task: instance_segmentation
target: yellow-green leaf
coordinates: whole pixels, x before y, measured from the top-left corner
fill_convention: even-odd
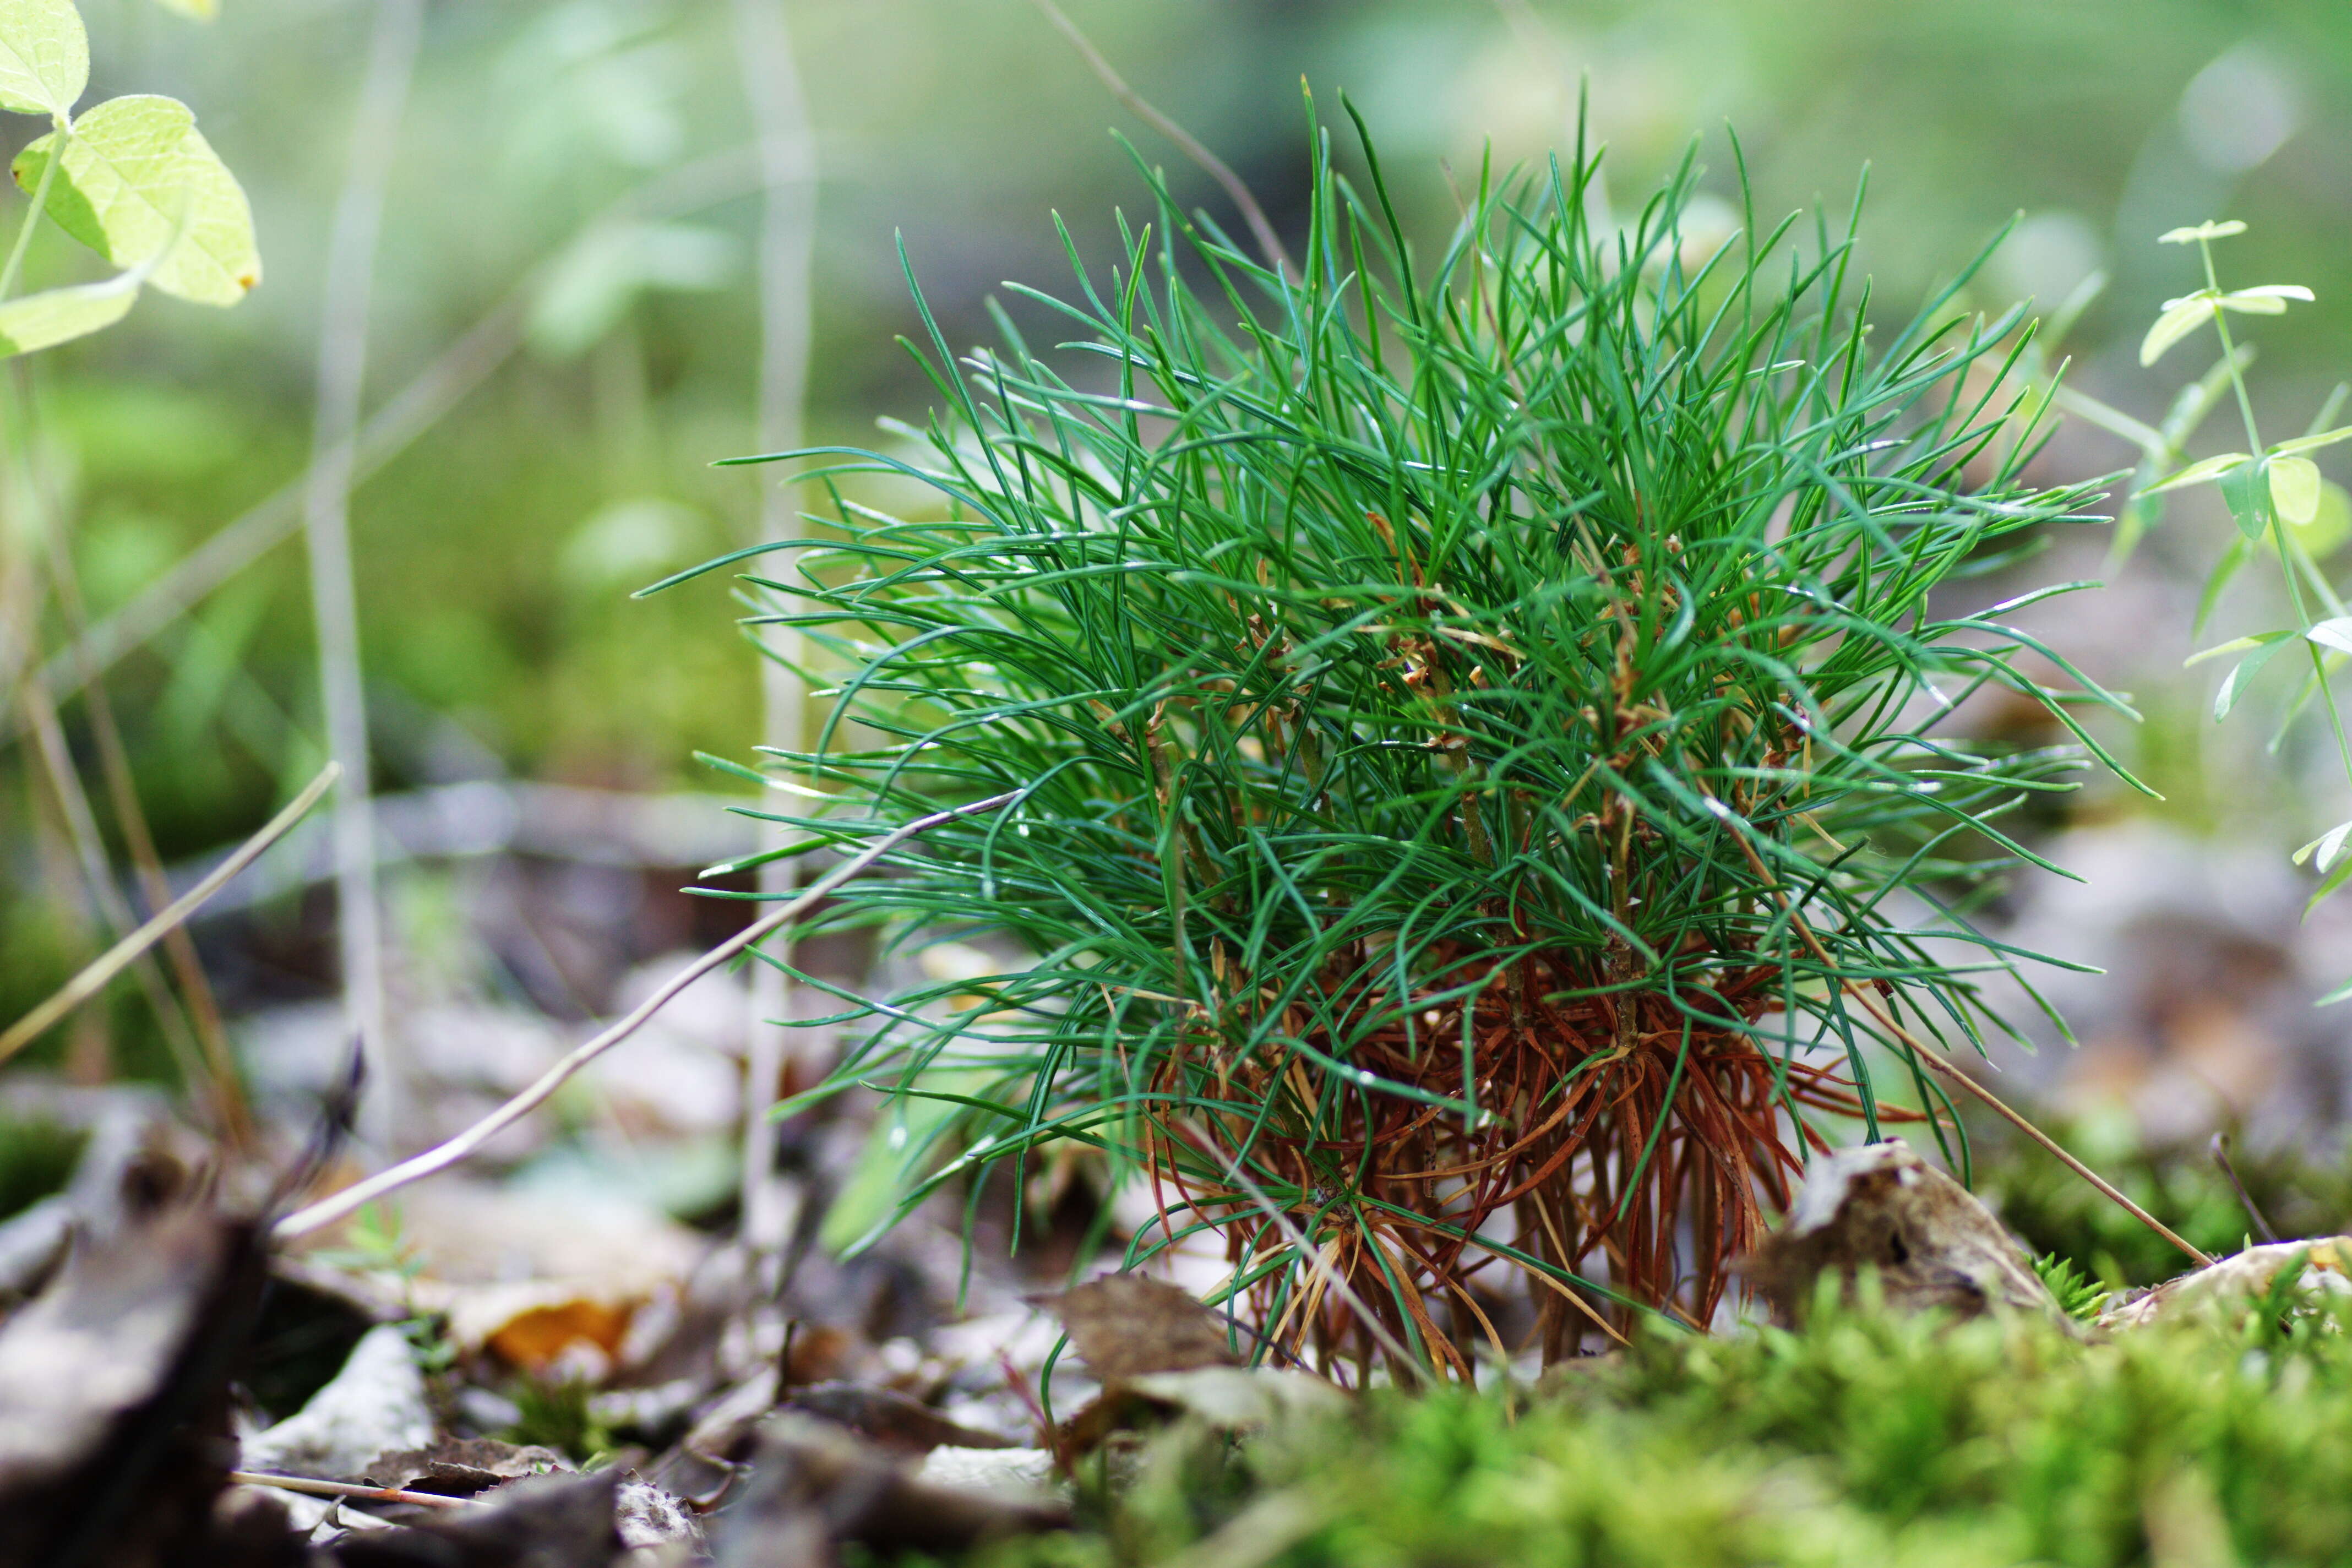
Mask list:
[[[2168,350],[2213,316],[2215,298],[2209,293],[2200,293],[2169,302],[2144,339],[2139,356],[2142,366],[2151,365]]]
[[[87,86],[89,67],[87,40],[82,20],[71,0],[0,0],[0,110],[59,116],[67,114]]]
[[[2352,425],[2277,443],[2271,449],[2274,455],[2292,455],[2321,448],[2348,439],[2352,439]]]
[[[2247,226],[2240,220],[2210,221],[2195,226],[2177,227],[2159,237],[2158,243],[2172,244],[2189,244],[2245,233]]]
[[[2249,461],[2248,454],[2228,453],[2200,460],[2156,483],[2141,493],[2150,495],[2217,479]]]
[[[2292,525],[2308,524],[2316,516],[2321,498],[2322,477],[2316,466],[2308,458],[2292,457],[2273,458],[2267,463],[2273,503],[2281,518]]]
[[[0,358],[36,351],[100,331],[123,318],[135,301],[139,291],[136,276],[125,274],[101,282],[60,288],[0,302]]]
[[[155,261],[149,282],[164,292],[205,304],[233,306],[258,281],[261,270],[247,198],[195,126],[191,110],[169,98],[138,95],[110,100],[90,109],[66,135],[64,152],[47,199],[47,211],[62,228],[121,268]],[[27,145],[11,166],[16,181],[28,191],[37,187],[59,137],[56,132]]]
[[[163,8],[196,21],[210,22],[215,19],[218,14],[218,0],[156,0]]]

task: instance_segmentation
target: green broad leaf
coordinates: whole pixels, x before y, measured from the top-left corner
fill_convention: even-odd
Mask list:
[[[66,135],[65,151],[47,200],[48,214],[63,229],[121,268],[155,262],[149,280],[158,290],[216,307],[235,305],[259,279],[261,270],[249,205],[237,182],[197,130],[190,109],[170,98],[139,95],[111,99],[90,109]],[[32,142],[16,158],[11,171],[25,190],[36,189],[59,137],[56,132]]]
[[[2242,221],[2235,220],[2206,221],[2199,225],[2174,228],[2160,236],[2158,242],[2164,244],[2189,244],[2243,234],[2247,226]]]
[[[98,331],[124,318],[139,296],[139,279],[131,273],[100,282],[56,289],[0,302],[0,358],[37,351]]]
[[[2273,456],[2294,455],[2317,449],[2352,438],[2352,425],[2277,443],[2270,450]]]
[[[2227,505],[2242,534],[2250,539],[2259,539],[2273,521],[2266,459],[2256,459],[2232,468],[2220,479],[2220,485]]]
[[[2313,626],[2303,635],[2312,643],[2338,652],[2352,653],[2352,615],[2323,620]]]
[[[2199,461],[2148,487],[2142,494],[2151,495],[2214,480],[2252,460],[2245,453],[2228,453]]]
[[[2277,651],[2294,640],[2294,632],[2272,632],[2271,639],[2241,660],[2213,696],[2213,721],[2217,724],[2230,717],[2230,710],[2237,707],[2237,700],[2246,695],[2246,690]]]
[[[2348,837],[2352,837],[2352,821],[2347,821],[2332,828],[2326,834],[2305,845],[2294,854],[2293,862],[2300,867],[2316,854],[2315,868],[2323,872],[2327,871],[2341,853]]]
[[[2316,517],[2321,500],[2323,479],[2317,468],[2308,458],[2292,457],[2268,458],[2271,499],[2278,515],[2290,525],[2307,525]]]
[[[2214,316],[2215,298],[2210,292],[2201,292],[2168,302],[2143,341],[2138,358],[2143,366],[2151,365],[2169,349]]]
[[[0,109],[23,113],[66,117],[87,86],[89,66],[87,39],[82,19],[71,0],[0,0]]]
[[[2308,288],[2292,285],[2262,285],[2231,291],[2221,296],[2216,302],[2223,309],[2247,313],[2271,315],[2284,314],[2289,300],[2310,302],[2315,298]]]

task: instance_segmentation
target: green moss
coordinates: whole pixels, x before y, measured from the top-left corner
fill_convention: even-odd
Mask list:
[[[2305,1323],[2290,1334],[2258,1311],[2243,1331],[2201,1326],[2145,1331],[2107,1345],[2083,1345],[2038,1322],[1948,1324],[1828,1310],[1804,1335],[1769,1331],[1733,1340],[1653,1334],[1536,1398],[1450,1391],[1423,1398],[1376,1394],[1352,1420],[1260,1438],[1237,1449],[1175,1433],[1157,1439],[1130,1487],[1096,1500],[1087,1526],[1070,1535],[1003,1546],[982,1559],[993,1568],[1159,1563],[1227,1530],[1202,1560],[1361,1568],[1395,1564],[1623,1565],[2052,1563],[2081,1568],[2170,1560],[2190,1542],[2216,1550],[2200,1563],[2332,1563],[2352,1557],[2352,1349],[2340,1322]]]
[[[85,1131],[68,1128],[44,1117],[21,1121],[0,1123],[0,1221],[14,1215],[63,1188],[70,1179],[88,1138]]]

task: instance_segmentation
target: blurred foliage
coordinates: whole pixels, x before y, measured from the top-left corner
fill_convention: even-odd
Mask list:
[[[2352,1510],[2352,1338],[2308,1319],[2289,1334],[2258,1310],[2243,1325],[2138,1331],[2107,1346],[2086,1346],[2040,1322],[1948,1322],[1829,1309],[1811,1330],[1711,1340],[1645,1331],[1630,1352],[1570,1374],[1546,1396],[1445,1391],[1422,1399],[1375,1394],[1354,1419],[1271,1434],[1244,1445],[1181,1427],[1148,1445],[1129,1486],[1092,1495],[1087,1528],[979,1553],[993,1568],[1238,1562],[1337,1568],[1465,1563],[1695,1568],[1768,1563],[1811,1568],[2045,1563],[2087,1568],[2141,1563],[2340,1563]]]
[[[87,1131],[64,1126],[51,1120],[37,1117],[0,1121],[0,1221],[4,1221],[67,1186],[88,1140]]]
[[[2071,1260],[2110,1288],[2147,1285],[2173,1277],[2189,1266],[2179,1251],[2049,1157],[1998,1132],[1979,1136],[1974,1190],[2033,1251]],[[2045,1129],[2136,1202],[2197,1247],[2218,1257],[2264,1238],[2205,1143],[2149,1145],[2140,1141],[2125,1112],[2074,1121],[2041,1118]],[[2231,1152],[2231,1162],[2250,1195],[2282,1238],[2328,1236],[2352,1229],[2352,1143],[2331,1161],[2288,1148]]]

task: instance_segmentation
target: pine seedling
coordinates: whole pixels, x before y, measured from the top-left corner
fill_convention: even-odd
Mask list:
[[[1974,880],[2034,858],[1997,819],[2029,793],[2069,789],[2080,747],[2000,753],[1950,731],[1965,698],[1997,687],[2076,725],[2079,703],[2120,704],[2005,618],[2026,600],[1951,615],[1937,591],[2012,558],[2042,525],[2084,521],[2094,489],[2028,483],[2046,396],[1996,397],[2032,329],[1954,310],[1958,281],[1895,331],[1870,328],[1851,234],[1792,219],[1706,247],[1682,226],[1699,173],[1689,160],[1625,228],[1596,220],[1597,151],[1478,186],[1441,252],[1408,246],[1367,138],[1361,184],[1337,172],[1319,142],[1303,266],[1270,269],[1152,183],[1152,221],[1120,226],[1121,261],[1061,297],[1019,289],[1069,342],[1045,353],[1001,313],[1002,344],[957,359],[932,321],[917,353],[941,403],[907,454],[826,449],[824,472],[918,481],[938,506],[895,516],[846,498],[750,584],[752,625],[795,627],[832,710],[813,747],[769,758],[780,786],[825,802],[791,813],[796,855],[1009,787],[1011,807],[945,827],[841,898],[833,920],[882,924],[903,949],[948,937],[1017,944],[1024,961],[872,1000],[843,991],[838,1021],[872,1026],[819,1093],[880,1085],[907,1202],[1063,1139],[1097,1146],[1159,1205],[1133,1256],[1213,1229],[1234,1267],[1223,1297],[1269,1342],[1318,1362],[1396,1360],[1462,1376],[1511,1297],[1547,1361],[1649,1312],[1706,1324],[1812,1145],[1918,1121],[1965,1167],[1956,1117],[1912,1052],[1918,1037],[1982,1046],[1981,974],[2011,960],[1963,918]],[[2071,683],[2053,690],[2020,662],[2032,652]]]

